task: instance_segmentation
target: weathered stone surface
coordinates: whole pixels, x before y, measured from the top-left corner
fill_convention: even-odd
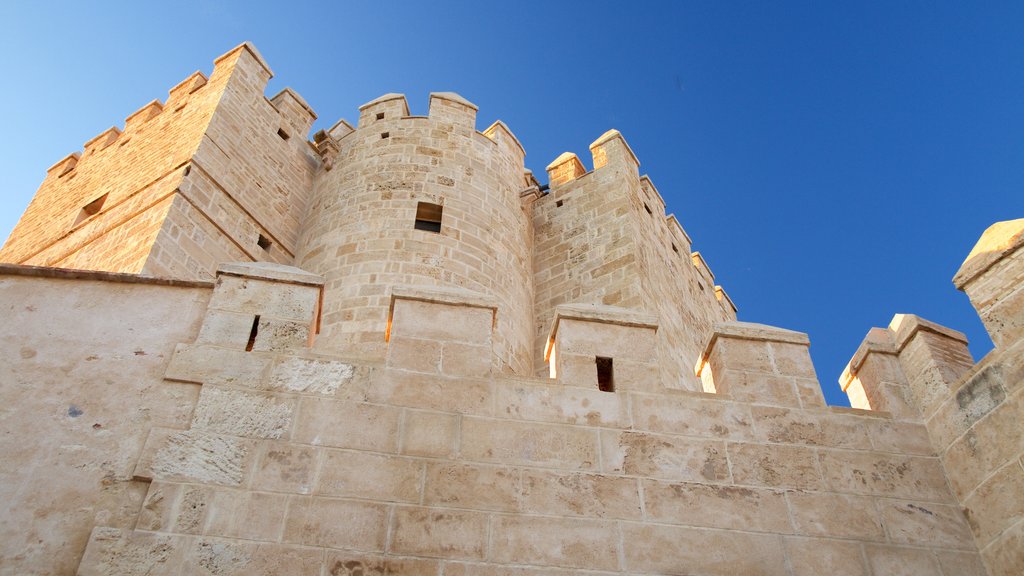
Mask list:
[[[152,448],[148,448],[151,442],[147,441],[147,451],[151,450],[153,455],[147,467],[154,479],[197,481],[207,483],[238,486],[243,483],[251,463],[252,442],[240,438],[218,434],[188,431],[172,432],[161,439],[158,439]]]
[[[486,551],[488,516],[474,512],[414,507],[397,507],[394,512],[392,530],[391,551],[397,554],[444,558],[482,559]]]
[[[285,357],[274,364],[268,379],[268,388],[291,392],[314,393],[330,396],[335,394],[338,390],[351,382],[355,376],[355,367],[351,364],[335,361],[295,357]]]
[[[642,482],[646,515],[654,521],[671,524],[680,524],[699,527],[723,528],[782,533],[791,533],[792,529],[783,492],[743,487],[685,483],[671,483],[646,480]]]
[[[276,439],[286,437],[290,431],[294,409],[296,402],[293,398],[209,386],[204,386],[196,407],[192,425],[193,429],[235,436]]]
[[[497,562],[549,565],[580,569],[611,570],[618,568],[618,561],[615,529],[613,523],[590,520],[544,518],[535,516],[505,516],[497,519],[493,527],[495,541],[503,543],[491,550]]]
[[[379,504],[347,500],[301,496],[292,496],[289,501],[283,536],[283,542],[312,546],[369,551],[384,551],[387,532],[387,507]]]
[[[729,480],[729,470],[723,442],[632,432],[601,432],[603,470],[637,476],[644,476],[675,481],[724,482]]]
[[[418,460],[352,451],[326,450],[318,481],[317,494],[328,496],[341,496],[384,501],[419,502],[421,497],[421,484],[423,473],[423,463]]]

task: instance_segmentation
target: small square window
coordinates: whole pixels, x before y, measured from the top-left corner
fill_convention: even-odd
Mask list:
[[[425,202],[418,202],[414,229],[436,233],[440,233],[443,209],[442,205]]]
[[[383,120],[385,117],[385,113],[381,112],[376,114],[376,119],[379,120]]]
[[[381,139],[386,139],[390,137],[390,133],[389,132],[385,132],[381,133]]]
[[[278,136],[283,140],[287,141],[290,137],[290,135],[283,129],[279,129],[277,132]]]
[[[557,201],[556,202],[556,207],[562,207],[564,203],[564,201],[563,200],[559,200]]]
[[[109,194],[104,194],[84,206],[79,213],[74,224],[76,226],[92,216],[100,212]]]
[[[266,251],[269,251],[272,245],[272,241],[263,235],[261,233],[258,237],[257,245],[262,249]]]

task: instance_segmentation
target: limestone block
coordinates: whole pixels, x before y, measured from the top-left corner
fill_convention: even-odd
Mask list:
[[[301,322],[311,322],[318,310],[320,294],[320,287],[315,284],[293,284],[224,274],[222,266],[209,306],[210,310],[220,310],[251,315],[262,315]]]
[[[493,390],[489,380],[465,378],[450,378],[390,369],[383,372],[366,393],[366,401],[413,408],[472,414],[491,414],[493,402]]]
[[[357,377],[355,365],[342,362],[323,359],[305,358],[293,356],[287,356],[276,361],[271,369],[268,381],[268,389],[285,391],[321,394],[327,396],[334,395],[339,389],[348,385]]]
[[[449,458],[453,456],[456,450],[455,445],[461,420],[458,415],[454,414],[413,410],[405,410],[402,428],[402,435],[401,454],[442,458]]]
[[[614,570],[618,568],[617,536],[614,523],[591,520],[529,516],[503,516],[496,518],[493,528],[493,540],[503,544],[492,549],[492,556],[495,561],[505,563],[518,563],[560,566],[579,569]]]
[[[951,551],[938,550],[935,552],[944,575],[949,575],[953,574],[967,576],[989,576],[983,564],[980,556],[977,552]]]
[[[821,450],[819,454],[821,469],[826,485],[837,491],[860,494],[870,494],[900,498],[915,498],[932,502],[951,502],[951,496],[946,486],[945,475],[937,459],[932,458],[839,450]]]
[[[260,447],[260,452],[253,477],[252,489],[297,494],[310,494],[313,489],[314,478],[320,456],[319,448],[284,442],[263,442]]]
[[[441,372],[441,355],[442,343],[434,340],[402,337],[396,334],[392,336],[388,344],[388,366],[392,368],[436,374]],[[489,367],[489,356],[487,359]]]
[[[292,439],[297,442],[323,446],[396,453],[401,412],[397,408],[354,402],[343,401],[307,396],[300,399],[298,412],[295,418],[296,423]]]
[[[934,456],[935,452],[928,434],[928,429],[922,424],[892,420],[885,418],[861,419],[870,439],[873,449],[877,451],[926,456]]]
[[[257,334],[252,347],[252,351],[259,351],[276,352],[308,348],[310,343],[310,326],[308,322],[299,322],[284,320],[268,317],[260,317]]]
[[[1021,279],[1024,275],[1024,252],[1020,249],[1024,242],[1024,219],[996,222],[985,231],[963,263],[953,280],[957,288],[966,292],[997,347],[1007,347],[1020,339],[1024,332],[1024,291],[1020,291]]]
[[[261,353],[248,353],[240,349],[236,350],[212,346],[178,344],[165,374],[166,379],[171,380],[212,384],[231,384],[259,388],[272,361],[271,356]]]
[[[938,405],[928,423],[930,431],[937,446],[945,448],[983,418],[1001,406],[1008,396],[1004,381],[1003,366],[999,364],[990,364],[969,377],[956,391],[953,395]]]
[[[871,444],[862,419],[845,415],[814,412],[778,407],[755,406],[751,408],[756,439],[765,442],[788,444],[817,445],[856,449],[871,449]]]
[[[1019,459],[1024,450],[1024,427],[1019,425],[1024,417],[1024,393],[1019,389],[1004,401],[1001,405],[950,445],[943,457],[946,470],[950,470],[949,481],[955,493],[962,499],[976,488],[994,472],[1009,462]]]
[[[242,484],[252,463],[253,440],[199,431],[182,431],[154,428],[150,433],[134,473],[136,477],[169,480],[178,480],[237,486]]]
[[[892,331],[881,328],[872,328],[860,345],[840,377],[839,383],[850,399],[852,407],[857,408],[888,412],[901,419],[915,419],[920,416],[910,393],[909,384],[903,373]]]
[[[326,556],[325,569],[325,574],[332,576],[382,576],[397,575],[420,576],[438,576],[441,562],[433,559],[401,558],[376,555],[371,555],[348,551],[328,551]]]
[[[184,557],[184,538],[168,535],[140,532],[130,532],[126,530],[112,528],[96,527],[92,532],[77,573],[82,576],[133,576],[139,574],[146,574],[154,576],[168,576],[177,575]]]
[[[590,145],[593,161],[594,169],[597,170],[609,164],[620,169],[629,170],[634,174],[639,166],[639,162],[624,138],[618,130],[613,129],[606,132]]]
[[[648,433],[602,430],[601,435],[603,471],[677,481],[704,482],[726,482],[730,477],[724,442],[685,437],[657,435]]]
[[[395,507],[392,523],[390,552],[402,555],[465,559],[483,559],[487,545],[488,515],[476,512],[417,507]]]
[[[862,556],[861,547],[858,543],[846,541],[809,538],[785,538],[787,554],[794,576],[818,576],[826,574],[833,576],[865,576],[869,575]]]
[[[752,440],[754,435],[750,405],[725,401],[717,396],[681,395],[677,396],[633,394],[632,399],[633,422],[637,429],[661,433],[700,436],[736,440]]]
[[[526,513],[549,514],[564,516],[585,516],[591,518],[611,518],[639,520],[642,516],[636,479],[601,474],[523,469],[521,481],[521,510]]]
[[[599,462],[597,431],[578,427],[522,422],[465,416],[462,421],[461,438],[461,457],[474,461],[585,469],[597,469]]]
[[[193,541],[187,552],[186,561],[182,568],[182,574],[192,574],[206,576],[319,576],[322,563],[323,549],[275,544],[264,542],[250,542],[209,538],[201,538]]]
[[[884,542],[887,538],[873,500],[869,497],[829,493],[791,492],[786,495],[790,508],[795,528],[798,534],[809,536],[822,536]]]
[[[475,345],[490,344],[497,306],[489,299],[468,291],[412,287],[395,287],[392,291],[392,306],[389,315],[389,336],[394,337],[403,337],[450,342],[460,342]]]
[[[425,483],[424,504],[431,506],[441,506],[468,509],[510,512],[519,511],[521,492],[521,475],[519,470],[503,466],[432,462],[427,464]]]
[[[196,344],[205,345],[214,345],[229,348],[235,350],[245,350],[248,344],[254,320],[254,315],[218,310],[209,310],[204,318],[203,325],[196,340]]]
[[[624,428],[630,426],[629,403],[624,395],[603,392],[594,387],[570,387],[539,379],[528,383],[515,382],[497,386],[495,390],[497,414],[517,419]]]
[[[782,537],[777,535],[703,529],[662,525],[623,523],[622,528],[622,537],[626,568],[631,573],[679,573],[682,566],[688,573],[712,576],[734,576],[738,574],[759,574],[767,576],[780,576],[789,574],[785,564]]]
[[[195,411],[192,425],[192,429],[236,436],[276,439],[287,438],[291,427],[293,413],[297,404],[296,399],[271,394],[238,390],[209,385],[205,385],[202,389]]]
[[[287,495],[225,489],[218,489],[213,492],[213,497],[208,506],[205,534],[215,536],[237,539],[276,542],[280,539],[283,529],[288,497]]]
[[[894,500],[879,500],[880,514],[891,542],[911,545],[940,547],[948,549],[976,550],[970,529],[959,507],[922,502]]]
[[[384,550],[387,532],[387,506],[373,503],[327,498],[303,496],[292,496],[289,501],[282,542],[303,545],[380,552]]]
[[[422,481],[424,464],[419,460],[353,451],[326,450],[317,485],[316,493],[320,495],[350,497],[383,501],[408,502],[419,503],[421,498]]]
[[[980,548],[984,548],[996,536],[1005,529],[1024,519],[1024,469],[1018,461],[1012,461],[998,471],[979,486],[963,502],[964,512]]]
[[[1024,573],[1024,557],[1019,553],[1024,547],[1024,522],[1019,522],[1004,532],[982,552],[982,559],[988,571],[988,576],[1012,576]]]
[[[815,490],[820,489],[823,484],[819,473],[814,450],[798,446],[728,443],[728,455],[734,482],[747,485]]]
[[[876,544],[863,547],[873,574],[883,574],[897,576],[912,576],[922,574],[941,574],[937,560],[931,551],[918,548],[909,548]]]
[[[889,329],[893,333],[901,364],[912,394],[921,415],[926,418],[930,417],[940,403],[948,397],[964,374],[973,367],[973,360],[967,347],[967,339],[963,334],[913,315],[896,314],[890,324]]]
[[[791,525],[785,497],[781,491],[743,487],[688,483],[673,483],[650,480],[642,480],[646,515],[655,522],[699,527],[734,529],[781,533],[791,533],[793,529]]]
[[[447,375],[477,378],[487,377],[491,373],[493,362],[493,354],[491,346],[476,345],[454,342],[444,342],[442,346],[440,372]]]

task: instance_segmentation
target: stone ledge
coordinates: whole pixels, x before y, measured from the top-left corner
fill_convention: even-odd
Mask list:
[[[88,280],[178,287],[199,288],[214,288],[214,282],[144,276],[136,274],[48,267],[13,264],[0,264],[0,275],[63,279],[70,280]]]
[[[694,367],[695,375],[700,376],[715,344],[720,337],[770,342],[779,342],[810,346],[809,336],[805,333],[795,331],[762,324],[734,321],[715,324],[711,335],[702,350]]]
[[[839,381],[842,390],[846,391],[870,353],[894,355],[899,355],[890,330],[881,328],[871,328],[857,349],[840,376]]]
[[[548,361],[557,332],[560,321],[566,319],[612,324],[623,326],[659,329],[658,316],[622,308],[592,304],[564,304],[556,307],[554,317],[547,342],[545,346],[544,359]]]
[[[217,274],[291,283],[318,287],[322,287],[325,281],[323,277],[311,273],[296,267],[267,262],[250,262],[246,263],[225,263],[218,267]]]
[[[475,307],[497,310],[498,306],[496,298],[471,291],[456,288],[416,286],[399,286],[392,287],[390,318],[396,300],[411,300],[445,304],[460,306]]]
[[[901,351],[914,336],[920,331],[928,331],[961,342],[965,345],[969,344],[965,334],[911,314],[895,314],[888,329],[893,332],[897,352]]]
[[[479,110],[477,106],[460,95],[454,92],[431,92],[428,99],[432,100],[436,98],[456,103],[470,108],[475,111]]]
[[[362,111],[370,107],[387,101],[399,99],[403,102],[405,112],[404,113],[405,117],[409,115],[409,110],[405,94],[395,93],[387,93],[360,106],[358,111]]]
[[[620,140],[633,161],[637,166],[641,165],[637,157],[620,132],[616,129],[610,129],[595,140],[589,147],[592,150],[616,138]]]

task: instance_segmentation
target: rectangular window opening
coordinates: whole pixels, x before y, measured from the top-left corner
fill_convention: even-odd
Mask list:
[[[279,129],[277,132],[278,136],[282,139],[286,141],[290,138],[290,135],[283,129]]]
[[[648,205],[649,204],[644,203],[644,207],[647,213],[653,215],[653,213],[651,209]]]
[[[262,249],[266,251],[269,251],[272,245],[272,241],[267,238],[263,235],[261,233],[258,237],[257,245]]]
[[[440,233],[443,209],[442,205],[426,202],[418,202],[414,229],[436,233]]]
[[[676,253],[677,253],[678,255],[679,251],[677,247],[673,242],[671,245],[672,250]]]
[[[381,133],[381,139],[386,139],[390,137],[390,133],[389,132],[385,132]]]
[[[79,213],[74,224],[77,225],[94,215],[100,212],[109,194],[104,194],[84,206]]]
[[[599,390],[605,392],[614,392],[615,390],[613,371],[613,359],[609,357],[603,357],[597,356],[596,361]]]
[[[556,201],[556,207],[562,207],[564,203],[563,200],[560,200]]]
[[[252,351],[257,337],[260,319],[260,315],[255,315],[252,325],[248,341],[245,350],[248,352]]]
[[[385,117],[385,113],[381,112],[376,114],[376,119],[379,120],[383,120]]]

